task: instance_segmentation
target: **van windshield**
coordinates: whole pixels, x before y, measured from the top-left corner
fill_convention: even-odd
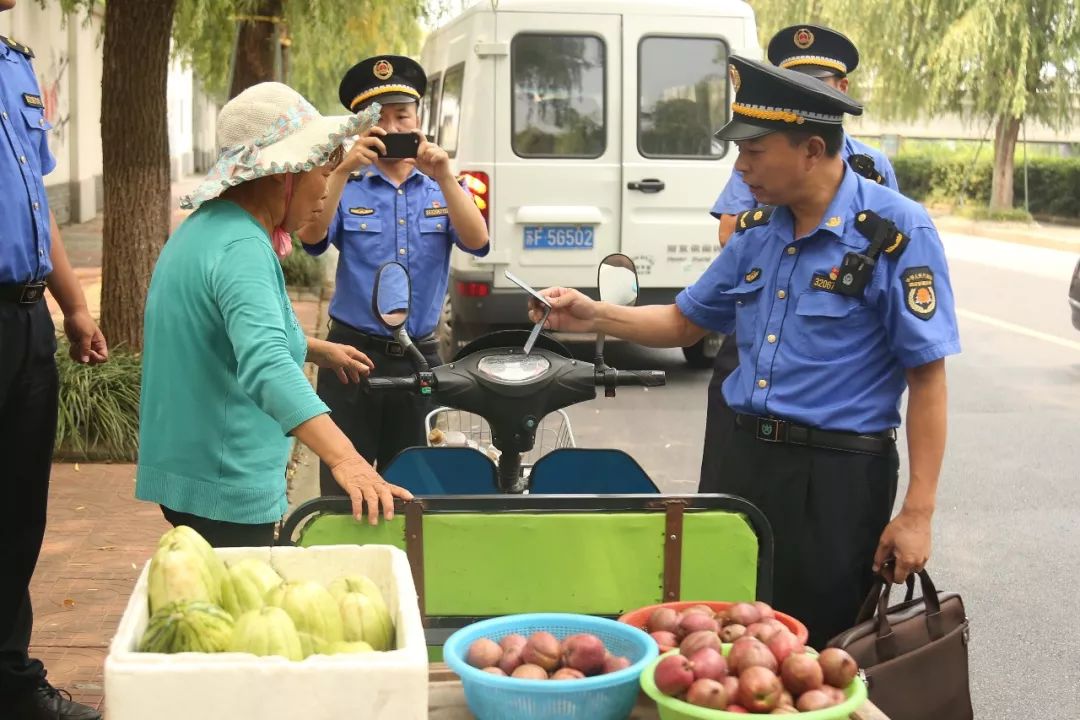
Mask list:
[[[511,47],[511,70],[513,79],[512,144],[514,152],[521,157],[595,158],[603,155],[606,147],[605,104],[605,45],[601,38],[584,35],[520,34],[513,39]]]

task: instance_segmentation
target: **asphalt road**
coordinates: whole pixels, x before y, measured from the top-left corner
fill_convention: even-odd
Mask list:
[[[1080,665],[1075,648],[1080,637],[1080,580],[1071,573],[1080,568],[1080,333],[1071,326],[1066,294],[1076,255],[951,234],[944,236],[958,307],[963,353],[948,360],[950,432],[934,524],[934,553],[929,567],[940,590],[961,592],[972,624],[971,673],[977,718],[1074,718],[1080,715]],[[632,454],[665,492],[692,492],[697,485],[705,414],[705,394],[710,372],[688,370],[678,350],[655,350],[610,343],[606,360],[615,367],[667,370],[668,386],[650,390],[621,390],[617,399],[601,399],[569,409],[578,446],[618,447]],[[906,488],[906,447],[901,439],[901,499]]]

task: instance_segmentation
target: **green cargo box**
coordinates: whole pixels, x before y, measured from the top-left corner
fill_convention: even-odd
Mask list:
[[[439,659],[438,649],[454,630],[482,618],[529,612],[570,612],[613,617],[643,606],[680,599],[733,601],[771,598],[772,533],[762,513],[744,499],[723,495],[493,496],[432,496],[398,504],[395,520],[374,526],[354,520],[346,498],[318,498],[299,507],[286,521],[279,542],[304,546],[350,544],[385,544],[400,548],[409,555],[433,659]]]

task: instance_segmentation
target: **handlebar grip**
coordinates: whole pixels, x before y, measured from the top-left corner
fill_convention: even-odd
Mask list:
[[[414,390],[419,386],[416,377],[377,377],[367,379],[368,388],[372,390]]]
[[[635,371],[618,371],[616,384],[620,386],[630,386],[657,387],[666,385],[666,371],[637,370]]]

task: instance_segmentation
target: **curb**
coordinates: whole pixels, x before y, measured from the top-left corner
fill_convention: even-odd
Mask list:
[[[933,218],[935,226],[939,232],[950,232],[984,238],[996,241],[1060,251],[1080,253],[1080,238],[1074,241],[1049,237],[1041,237],[1037,235],[1037,225],[1030,230],[1024,230],[994,227],[974,221],[960,220],[950,217]]]

